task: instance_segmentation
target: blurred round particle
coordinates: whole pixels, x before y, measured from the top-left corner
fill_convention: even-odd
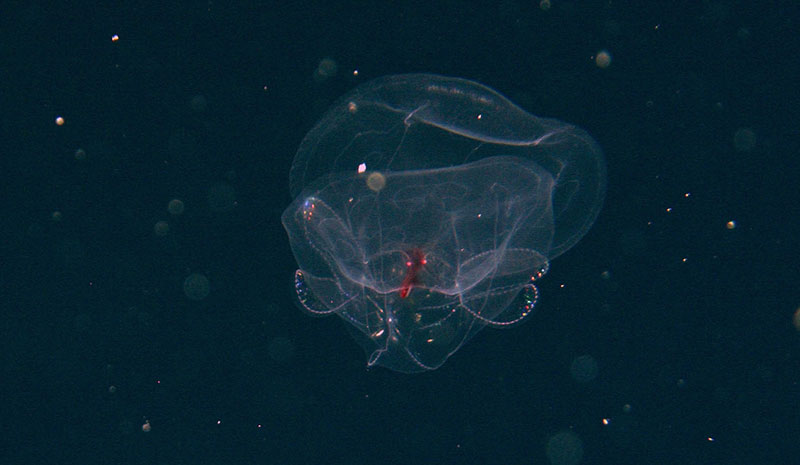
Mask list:
[[[735,150],[742,152],[752,150],[756,144],[756,136],[753,130],[749,128],[740,128],[735,132],[734,137],[734,144]]]
[[[314,78],[317,82],[321,82],[333,77],[337,74],[338,70],[338,64],[333,58],[326,57],[320,61],[316,69],[314,74]]]
[[[190,107],[193,111],[198,112],[204,112],[207,108],[207,100],[205,96],[201,95],[196,95],[190,99]]]
[[[170,214],[175,215],[181,215],[184,211],[185,207],[184,202],[178,199],[173,199],[168,203],[168,207],[167,209]]]
[[[368,175],[367,180],[367,185],[369,189],[375,192],[380,192],[385,186],[386,182],[386,178],[382,173],[378,172],[373,172]]]
[[[169,224],[165,221],[159,221],[155,223],[154,228],[154,232],[157,236],[161,237],[165,236],[169,233],[170,229],[170,228]]]
[[[595,62],[596,66],[603,69],[607,68],[611,64],[612,58],[611,53],[606,50],[601,50],[596,54],[595,58]]]
[[[632,409],[632,405],[627,403],[623,405],[622,408],[623,413],[631,413]]]
[[[570,367],[570,374],[574,380],[580,383],[586,383],[594,380],[598,373],[598,366],[596,360],[589,355],[582,355],[575,358]]]
[[[186,277],[183,284],[184,295],[191,300],[198,301],[207,297],[210,291],[210,286],[208,278],[201,274],[197,273],[193,273]]]
[[[546,447],[546,455],[552,465],[576,465],[582,460],[583,450],[582,442],[576,434],[570,431],[562,431],[554,435],[548,439]]]

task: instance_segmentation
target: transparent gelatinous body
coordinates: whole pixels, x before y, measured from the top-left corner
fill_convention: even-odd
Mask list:
[[[534,282],[548,271],[549,261],[572,247],[592,225],[602,205],[605,188],[605,164],[600,149],[586,132],[568,124],[531,115],[487,87],[464,79],[420,74],[389,76],[363,84],[338,101],[305,137],[296,155],[290,175],[293,202],[281,217],[300,268],[294,276],[300,305],[313,314],[339,314],[368,352],[368,365],[380,365],[403,373],[435,369],[484,326],[510,326],[529,315],[539,297]]]

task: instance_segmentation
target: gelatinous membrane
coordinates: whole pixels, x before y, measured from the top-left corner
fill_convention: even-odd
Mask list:
[[[420,74],[385,77],[362,85],[338,101],[307,135],[297,151],[290,176],[293,201],[282,216],[299,269],[294,276],[299,304],[311,314],[337,314],[366,349],[369,365],[380,365],[403,373],[435,369],[484,326],[509,327],[530,315],[539,298],[535,282],[547,273],[550,261],[573,246],[592,225],[601,207],[605,188],[605,165],[600,149],[586,132],[566,123],[529,114],[489,88],[465,79]]]

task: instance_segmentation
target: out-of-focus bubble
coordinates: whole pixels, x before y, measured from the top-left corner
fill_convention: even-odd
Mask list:
[[[570,431],[562,431],[554,435],[548,439],[546,447],[546,455],[552,465],[576,465],[582,460],[583,450],[582,442],[576,434]]]
[[[596,378],[598,371],[598,365],[594,358],[589,355],[582,355],[575,358],[570,367],[570,374],[575,381],[582,383],[590,382]]]
[[[612,58],[611,54],[606,50],[601,50],[596,54],[595,58],[595,62],[596,66],[603,69],[607,68],[611,65]]]
[[[175,215],[181,215],[184,211],[185,205],[184,207],[184,202],[178,199],[172,199],[168,204],[167,210],[170,214]]]
[[[314,77],[315,81],[320,82],[324,81],[336,75],[338,71],[338,65],[336,61],[331,58],[327,57],[320,61],[314,73]]]
[[[632,409],[632,405],[630,404],[624,404],[622,407],[623,414],[624,413],[631,413]]]
[[[190,108],[194,111],[199,113],[205,111],[207,108],[207,101],[204,95],[196,95],[190,99]]]
[[[155,223],[154,228],[154,233],[158,236],[162,237],[167,235],[168,233],[169,235],[170,228],[169,224],[165,221],[159,221]]]
[[[752,129],[748,128],[740,128],[735,132],[734,137],[734,144],[735,150],[742,152],[752,150],[756,144],[756,137],[755,133]]]
[[[368,175],[367,180],[367,185],[369,189],[375,192],[381,191],[385,186],[386,180],[385,176],[381,173],[377,172],[373,172]]]
[[[183,285],[184,294],[188,299],[198,301],[207,297],[210,291],[210,284],[207,277],[198,273],[193,273],[185,278]]]

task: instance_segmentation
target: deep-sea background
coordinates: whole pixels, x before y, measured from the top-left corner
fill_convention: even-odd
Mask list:
[[[6,463],[113,461],[118,463],[380,461],[459,459],[477,463],[517,462],[588,463],[682,460],[692,463],[786,460],[796,457],[798,359],[796,262],[797,96],[795,89],[798,7],[792,2],[550,2],[444,2],[405,3],[315,2],[166,5],[135,2],[123,5],[10,3],[0,23],[3,203],[2,283],[4,308],[2,376],[4,427],[0,452]],[[572,251],[555,261],[541,287],[542,303],[528,324],[506,332],[484,331],[436,372],[413,377],[364,368],[363,354],[337,319],[308,319],[291,302],[293,261],[278,218],[288,201],[287,172],[296,146],[331,101],[358,83],[385,74],[420,71],[462,76],[488,84],[535,114],[580,124],[601,143],[610,165],[606,207],[589,235]],[[208,295],[183,290],[188,276],[207,278]],[[594,360],[597,374],[584,381],[569,368]],[[604,49],[612,56],[608,67],[598,67],[596,57]],[[170,200],[182,201],[183,214],[169,213]]]

